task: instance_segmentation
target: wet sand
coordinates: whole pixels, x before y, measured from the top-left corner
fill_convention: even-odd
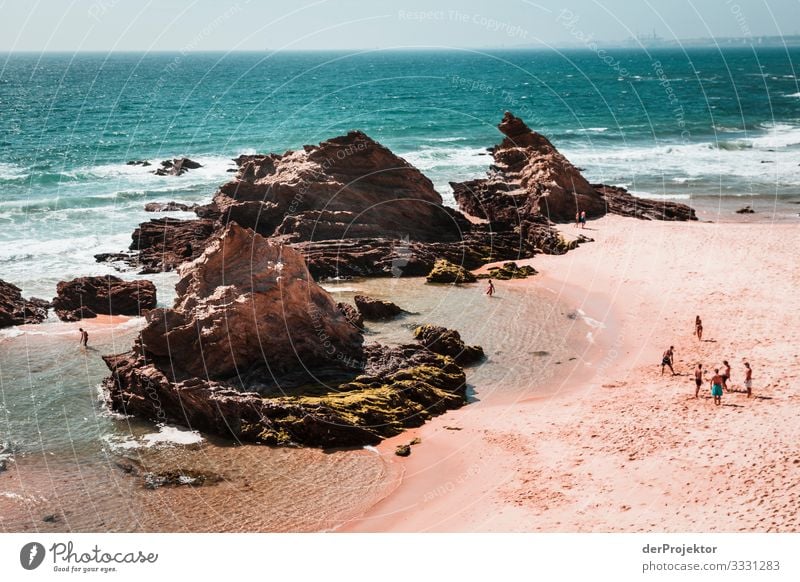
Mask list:
[[[596,240],[562,257],[540,256],[529,262],[542,274],[530,280],[499,284],[546,288],[604,325],[587,331],[592,341],[580,364],[554,378],[546,395],[465,408],[435,419],[418,430],[381,443],[379,451],[404,470],[392,493],[364,514],[340,527],[346,531],[699,531],[795,531],[799,530],[800,424],[800,354],[800,316],[795,301],[800,275],[797,265],[800,231],[794,223],[663,223],[608,217],[590,223],[584,233]],[[698,361],[708,368],[720,365],[725,358],[732,364],[731,392],[723,395],[723,406],[715,407],[705,383],[697,400],[692,371]],[[674,344],[676,377],[661,374],[660,355]],[[394,447],[415,437],[422,439],[407,460],[393,456]],[[752,399],[742,389],[744,358],[755,368]],[[704,318],[705,334],[702,343],[693,334],[695,314]],[[567,237],[575,235],[572,225],[562,228]]]

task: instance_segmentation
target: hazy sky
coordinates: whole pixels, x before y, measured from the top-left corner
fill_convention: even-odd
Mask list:
[[[661,37],[671,38],[796,34],[800,28],[800,0],[428,0],[266,0],[0,0],[0,51],[83,51],[325,49],[407,47],[417,46],[484,47],[577,43],[580,39],[623,40],[637,34],[655,32]]]

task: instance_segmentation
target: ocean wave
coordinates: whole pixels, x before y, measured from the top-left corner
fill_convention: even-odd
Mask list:
[[[794,98],[800,98],[800,92],[795,92],[797,93],[788,94],[784,95],[785,97]]]
[[[10,182],[23,180],[29,178],[30,174],[23,167],[10,163],[4,163],[0,162],[0,182],[5,181]]]

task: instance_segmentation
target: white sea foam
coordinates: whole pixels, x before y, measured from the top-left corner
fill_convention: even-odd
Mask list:
[[[795,92],[797,93],[787,94],[786,93],[785,97],[794,98],[800,98],[800,92]]]
[[[205,440],[197,431],[183,429],[168,425],[164,425],[159,427],[159,432],[147,434],[141,437],[142,443],[146,446],[173,445],[179,445],[183,446],[199,444]]]

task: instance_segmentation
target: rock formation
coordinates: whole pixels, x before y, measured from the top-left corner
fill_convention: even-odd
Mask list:
[[[500,266],[489,267],[488,273],[483,273],[477,276],[480,279],[486,279],[490,278],[500,280],[523,279],[538,273],[533,267],[526,265],[519,267],[513,262],[507,262]]]
[[[113,409],[158,420],[188,424],[191,428],[273,445],[296,443],[317,446],[347,446],[373,443],[465,402],[465,372],[451,359],[414,344],[389,348],[375,344],[364,347],[362,332],[351,324],[329,294],[313,281],[299,252],[232,223],[216,235],[199,258],[180,267],[181,279],[176,287],[178,295],[173,309],[154,309],[131,352],[104,358],[113,375],[104,382]]]
[[[57,286],[57,294],[52,303],[58,317],[64,321],[76,321],[87,318],[95,318],[98,314],[115,315],[140,315],[156,306],[156,287],[151,281],[143,280],[125,281],[115,276],[107,275],[94,277],[82,277],[66,282],[59,282]]]
[[[442,327],[428,324],[415,328],[414,336],[423,346],[435,353],[453,358],[458,364],[465,365],[474,363],[484,358],[484,350],[479,346],[470,346],[465,344],[461,338],[459,332]]]
[[[431,283],[454,284],[471,283],[477,280],[476,276],[462,266],[452,263],[445,259],[439,259],[434,265],[432,269],[427,276],[427,282]]]
[[[47,313],[50,303],[44,300],[35,298],[25,299],[22,297],[20,289],[14,285],[0,280],[0,328],[24,324],[32,324],[39,323],[47,317]]]
[[[152,173],[161,176],[180,176],[192,169],[197,169],[202,167],[202,165],[186,157],[169,160],[165,160],[161,162],[161,166]]]
[[[380,321],[384,321],[392,319],[403,313],[405,311],[392,302],[376,299],[362,295],[355,295],[354,300],[357,309],[362,316],[364,320]]]
[[[609,213],[641,219],[650,220],[682,221],[697,220],[694,209],[686,205],[667,200],[658,200],[641,198],[631,195],[625,188],[596,184],[592,186],[604,196]]]
[[[197,205],[193,204],[189,205],[173,201],[170,201],[165,203],[161,202],[155,202],[145,203],[144,210],[148,212],[160,212],[183,211],[193,211]]]
[[[373,238],[406,239],[420,241],[458,240],[466,222],[461,216],[444,206],[431,181],[407,162],[361,132],[354,131],[313,146],[281,154],[241,156],[235,160],[240,166],[236,179],[222,186],[214,197],[213,208],[226,220],[233,220],[266,236],[286,235],[290,242]]]
[[[600,217],[607,212],[647,219],[682,220],[694,219],[694,211],[687,206],[670,202],[660,202],[635,198],[624,189],[590,184],[582,175],[553,145],[547,138],[533,131],[520,119],[507,112],[498,127],[506,138],[491,150],[494,160],[486,178],[451,184],[459,207],[470,215],[487,220],[499,232],[510,229],[519,231],[522,239],[545,252],[560,251],[552,236],[552,229],[542,229],[542,221],[567,222],[574,221],[577,212],[585,212],[588,218]]]
[[[188,220],[184,221],[172,218],[159,218],[141,224],[133,233],[130,249],[139,253],[128,261],[136,266],[141,274],[175,270],[178,265],[195,259],[200,256],[218,225],[211,219]]]

